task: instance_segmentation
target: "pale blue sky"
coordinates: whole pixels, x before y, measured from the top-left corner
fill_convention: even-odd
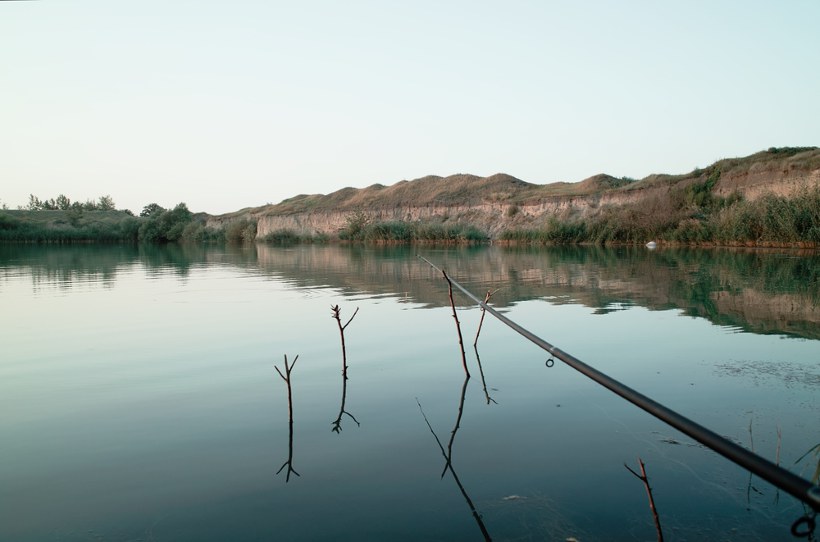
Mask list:
[[[508,173],[529,182],[579,181],[598,172],[639,178],[654,172],[683,173],[725,157],[746,155],[773,146],[820,145],[820,1],[588,1],[584,2],[304,1],[43,0],[0,4],[0,200],[12,208],[27,202],[30,192],[44,199],[63,193],[76,201],[111,194],[118,206],[137,212],[150,201],[168,207],[184,200],[192,210],[219,213],[274,202],[301,193],[328,193],[343,187],[393,183],[428,175]]]

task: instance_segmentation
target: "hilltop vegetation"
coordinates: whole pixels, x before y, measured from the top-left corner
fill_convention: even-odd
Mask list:
[[[362,189],[345,188],[328,195],[299,195],[277,204],[216,218],[215,222],[246,216],[258,220],[260,236],[273,239],[310,239],[317,235],[374,242],[473,242],[485,239],[531,244],[602,243],[644,243],[649,240],[680,244],[765,245],[789,244],[816,247],[820,241],[820,149],[813,147],[774,147],[746,157],[725,159],[681,175],[655,174],[639,180],[600,174],[577,183],[532,184],[502,173],[485,178],[462,174],[445,177],[430,176],[389,186],[375,185]]]
[[[224,228],[205,228],[205,214],[193,214],[183,202],[171,209],[166,209],[155,203],[145,206],[138,218],[127,210],[117,210],[110,196],[101,197],[97,202],[73,203],[62,194],[56,198],[42,200],[31,194],[27,209],[10,210],[6,209],[0,210],[0,241],[64,243],[81,242],[136,242],[163,243],[187,241],[192,242],[242,242],[251,240],[256,236],[255,224],[245,221],[237,221]]]

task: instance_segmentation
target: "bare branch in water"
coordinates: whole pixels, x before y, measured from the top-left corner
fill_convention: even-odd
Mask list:
[[[340,334],[341,341],[343,368],[342,372],[343,380],[341,407],[337,418],[332,423],[332,432],[341,433],[341,421],[344,414],[348,415],[359,427],[361,423],[350,413],[345,410],[346,397],[348,374],[347,372],[348,368],[346,356],[345,330],[355,317],[359,310],[358,306],[350,319],[342,326],[340,314],[341,310],[338,305],[331,306],[332,316],[337,322]]]
[[[476,347],[485,316],[486,312],[485,308],[482,305],[481,310],[481,316],[476,335],[473,346]],[[484,301],[484,305],[486,305],[493,294],[499,290],[497,289],[493,291],[487,291],[485,295]]]
[[[348,369],[346,357],[346,348],[344,331],[348,325],[352,322],[359,310],[358,306],[350,318],[344,325],[342,325],[340,316],[341,308],[337,305],[331,306],[332,316],[337,322],[341,338],[341,342],[343,366],[343,375],[346,380],[347,378],[347,369]]]
[[[285,382],[287,386],[288,396],[289,432],[289,438],[288,459],[280,468],[277,472],[277,476],[287,466],[286,479],[286,483],[289,482],[290,474],[301,475],[292,467],[293,457],[293,436],[294,432],[292,390],[292,386],[291,373],[299,356],[295,357],[289,366],[287,356],[286,354],[284,358],[285,374],[275,365],[276,370]]]
[[[459,321],[457,315],[453,297],[452,284],[445,271],[441,270],[443,275],[448,284],[448,293],[453,315],[456,325],[459,343],[463,366],[466,375],[469,379],[470,374],[467,366],[466,355]]]
[[[624,463],[624,467],[630,472],[643,482],[644,485],[647,492],[650,509],[652,513],[657,533],[658,542],[663,542],[663,536],[659,516],[655,504],[651,488],[648,481],[648,477],[645,470],[645,465],[639,456],[638,460],[640,467],[641,474],[640,475]]]

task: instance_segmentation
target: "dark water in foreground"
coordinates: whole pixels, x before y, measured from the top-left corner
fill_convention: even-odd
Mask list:
[[[794,462],[820,440],[820,255],[764,252],[561,249],[537,250],[327,247],[268,248],[44,247],[0,246],[0,331],[0,541],[483,540],[482,527],[493,540],[654,540],[656,536],[643,485],[623,467],[645,461],[666,537],[670,540],[782,540],[803,510],[797,502],[559,363],[547,369],[545,353],[488,316],[473,351],[480,312],[461,296],[457,300],[471,378],[466,381],[444,280],[415,256],[419,251],[477,294],[498,288],[491,302],[511,318],[562,349],[687,416],[808,478],[814,473],[817,456]],[[343,381],[340,336],[330,305],[339,305],[343,324],[360,309],[345,331],[349,379]],[[293,429],[290,443],[287,386],[278,373],[292,359]],[[442,476],[446,462],[438,441],[451,455],[453,469]],[[289,457],[295,473],[278,472]]]

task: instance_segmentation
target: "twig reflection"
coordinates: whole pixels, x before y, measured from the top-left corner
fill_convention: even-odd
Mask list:
[[[446,449],[432,427],[418,399],[417,402],[421,413],[428,427],[433,435],[446,462],[442,476],[449,470],[453,477],[460,491],[468,505],[475,520],[486,542],[492,540],[480,515],[453,467],[452,462],[452,449],[456,434],[460,426],[460,422],[462,417],[467,386],[469,381],[469,375],[467,375],[462,388],[457,418],[448,445]]]
[[[284,375],[276,365],[275,367],[276,371],[285,382],[287,386],[288,396],[289,434],[288,459],[280,468],[277,472],[277,476],[287,466],[286,477],[286,483],[289,482],[290,474],[301,475],[292,467],[293,457],[293,413],[292,390],[291,372],[299,356],[297,355],[289,366],[287,356],[285,354],[284,359],[285,372]]]
[[[352,414],[345,410],[346,395],[347,387],[347,378],[346,374],[343,374],[342,383],[342,393],[341,404],[338,416],[332,423],[332,432],[341,433],[341,422],[343,415],[347,415],[360,427],[360,423]]]
[[[455,437],[460,427],[461,420],[463,415],[463,411],[467,387],[470,377],[468,374],[464,381],[461,392],[459,403],[458,413],[454,427],[451,432],[451,436],[447,448],[447,452],[445,455],[446,462],[441,475],[442,479],[446,473],[447,469],[452,467],[451,461],[452,459],[452,453]]]
[[[478,350],[476,345],[474,343],[474,349],[482,383],[482,385],[486,400],[488,405],[491,403],[498,404],[489,394],[484,374],[483,369]]]

